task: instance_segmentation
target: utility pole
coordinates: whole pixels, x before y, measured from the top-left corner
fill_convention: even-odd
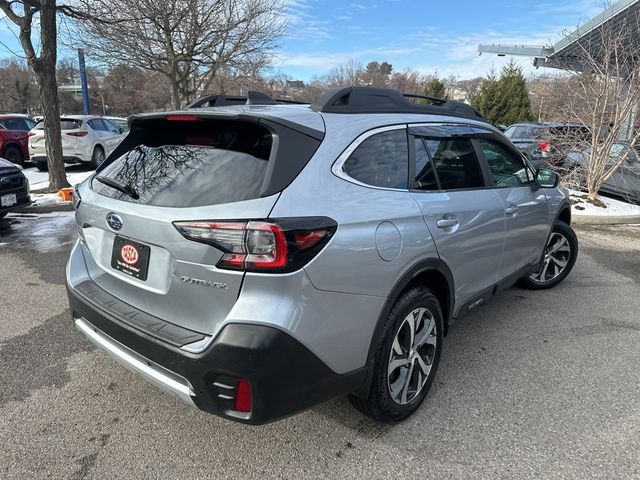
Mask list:
[[[78,53],[80,76],[81,87],[82,93],[83,111],[86,115],[90,114],[90,107],[88,87],[86,73],[84,53],[83,49],[79,48]]]

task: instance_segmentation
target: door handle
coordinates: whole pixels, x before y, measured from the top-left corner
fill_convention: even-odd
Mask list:
[[[506,214],[511,215],[513,215],[519,212],[519,207],[515,206],[510,206],[505,209]]]
[[[442,218],[436,222],[437,227],[440,228],[450,228],[455,226],[459,223],[458,219],[454,218]]]

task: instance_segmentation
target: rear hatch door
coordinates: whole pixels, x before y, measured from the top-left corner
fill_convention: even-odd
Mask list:
[[[186,239],[176,228],[175,222],[193,221],[200,222],[267,218],[279,195],[276,191],[269,195],[267,184],[277,156],[274,130],[256,122],[186,116],[170,116],[133,121],[131,133],[99,170],[80,190],[81,203],[76,216],[88,251],[85,255],[90,276],[96,284],[125,303],[168,322],[205,334],[213,334],[232,308],[239,294],[244,273],[216,267],[225,252],[210,245]],[[127,187],[118,189],[101,181]]]

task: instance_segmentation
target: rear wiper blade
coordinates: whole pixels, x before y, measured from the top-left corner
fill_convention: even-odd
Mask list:
[[[139,195],[134,188],[127,184],[125,185],[118,182],[110,178],[102,176],[97,176],[95,179],[104,184],[121,192],[126,194],[135,200],[137,200],[140,198]]]

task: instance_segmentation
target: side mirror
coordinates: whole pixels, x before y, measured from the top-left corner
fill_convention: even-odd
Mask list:
[[[559,185],[560,177],[556,172],[548,169],[538,169],[536,172],[535,180],[541,187],[546,188],[555,188]]]

